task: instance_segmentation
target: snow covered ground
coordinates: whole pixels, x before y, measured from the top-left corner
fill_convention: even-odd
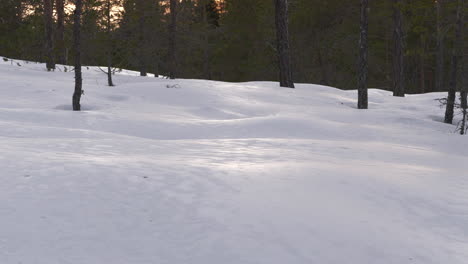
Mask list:
[[[441,123],[443,111],[434,100],[444,94],[431,94],[395,98],[387,91],[370,90],[370,111],[355,110],[356,92],[306,84],[297,85],[296,90],[281,88],[269,82],[229,83],[195,80],[170,80],[138,76],[133,72],[126,71],[115,76],[116,87],[106,87],[106,76],[94,68],[84,69],[83,112],[70,112],[74,73],[46,72],[43,65],[20,62],[22,66],[0,60],[0,264],[263,264],[404,264],[464,264],[468,263],[468,138],[454,134],[455,127]]]

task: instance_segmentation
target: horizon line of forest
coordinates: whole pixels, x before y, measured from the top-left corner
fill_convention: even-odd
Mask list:
[[[278,81],[278,62],[275,29],[275,12],[272,0],[180,0],[177,7],[177,39],[176,62],[171,61],[168,47],[170,18],[169,1],[161,0],[85,0],[83,4],[82,29],[82,64],[91,66],[106,65],[110,58],[113,67],[140,71],[144,75],[149,72],[168,76],[172,62],[177,64],[177,77],[239,82],[248,81]],[[291,0],[289,4],[289,27],[292,74],[295,82],[323,84],[344,89],[356,89],[358,54],[360,8],[359,1],[319,0]],[[399,7],[403,15],[404,48],[406,93],[422,93],[447,90],[450,68],[450,60],[455,40],[456,1],[446,0],[404,0]],[[47,44],[44,0],[6,0],[0,3],[0,51],[2,55],[15,58],[43,62],[47,61]],[[369,56],[369,87],[392,90],[393,15],[394,1],[371,1],[369,3]],[[54,35],[53,55],[56,63],[73,65],[72,42],[73,12],[62,12],[63,25],[57,22],[60,12],[53,11]],[[53,10],[60,6],[54,3],[64,2],[65,8],[74,1],[62,0],[53,0]],[[437,73],[437,63],[443,64],[441,73]]]

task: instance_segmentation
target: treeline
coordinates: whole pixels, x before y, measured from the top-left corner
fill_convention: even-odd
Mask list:
[[[170,52],[172,14],[169,0],[84,0],[82,20],[82,62],[86,65],[110,65],[116,68],[127,68],[140,71],[142,75],[154,73],[168,76],[172,74],[185,78],[198,78],[228,81],[278,80],[278,49],[275,28],[275,6],[272,0],[186,0],[176,1],[176,53]],[[385,0],[369,0],[368,60],[369,64],[368,83],[370,87],[393,90],[392,58],[394,50],[394,8],[401,10],[404,42],[404,80],[406,93],[418,93],[448,90],[452,53],[454,47],[457,0],[405,0],[401,1]],[[346,89],[356,89],[359,52],[358,45],[359,39],[360,1],[324,0],[290,0],[289,5],[289,21],[290,53],[294,81],[328,85]],[[73,65],[74,56],[71,52],[74,2],[66,0],[50,0],[52,7],[47,7],[48,0],[1,0],[0,5],[0,54],[11,57],[45,62],[52,56],[56,63]],[[52,8],[53,19],[48,21],[46,14]],[[48,38],[53,38],[53,46],[48,45]]]

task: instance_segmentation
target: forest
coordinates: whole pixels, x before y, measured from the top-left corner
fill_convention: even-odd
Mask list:
[[[256,80],[273,81],[278,79],[277,66],[274,5],[272,0],[181,0],[176,7],[176,57],[172,58],[169,51],[171,14],[168,0],[84,0],[83,5],[82,30],[82,64],[87,65],[107,65],[110,60],[113,68],[125,68],[139,70],[143,76],[148,72],[169,76],[172,62],[177,65],[177,76],[183,78],[197,78],[239,82]],[[407,0],[403,1],[371,0],[368,4],[368,35],[369,87],[392,90],[392,63],[394,48],[394,8],[401,10],[402,30],[404,41],[404,81],[407,93],[423,93],[448,90],[451,62],[456,32],[457,0]],[[361,7],[359,1],[322,0],[290,0],[289,5],[289,29],[293,77],[295,82],[321,84],[347,89],[356,89],[356,80],[359,51],[358,47]],[[74,56],[71,51],[74,1],[66,0],[50,1],[52,16],[50,34],[53,44],[47,44],[46,30],[47,0],[2,0],[0,4],[0,51],[4,56],[35,61],[47,61],[47,56],[53,56],[56,63],[73,65]],[[48,55],[46,45],[53,50],[52,55]]]

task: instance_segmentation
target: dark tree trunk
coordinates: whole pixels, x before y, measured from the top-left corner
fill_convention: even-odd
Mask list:
[[[52,0],[44,0],[44,8],[45,30],[45,45],[46,67],[49,72],[50,71],[55,70],[54,54],[53,33],[53,7]]]
[[[148,26],[146,22],[147,22],[146,15],[147,11],[145,2],[148,0],[136,0],[136,13],[138,17],[137,28],[138,43],[137,52],[137,57],[140,76],[147,76],[147,62],[148,58],[147,51],[148,47],[147,42],[148,37],[146,34],[146,30]]]
[[[288,22],[288,0],[275,0],[275,21],[276,27],[277,45],[277,49],[279,64],[279,71],[280,87],[286,87],[293,88],[295,87],[293,82],[292,73],[290,53]]]
[[[466,123],[467,121],[467,112],[468,108],[467,97],[468,92],[466,86],[466,80],[464,83],[465,86],[462,89],[460,96],[462,112],[462,120],[460,128],[460,134],[464,135],[466,133],[467,129]]]
[[[81,59],[81,19],[83,3],[82,0],[75,0],[74,22],[73,29],[73,48],[75,56],[74,60],[75,68],[75,88],[73,96],[73,111],[81,111],[80,99],[83,92],[82,87],[82,82]]]
[[[452,58],[451,68],[451,72],[449,84],[449,90],[447,100],[445,116],[445,123],[452,124],[454,115],[454,110],[456,95],[460,64],[463,64],[463,41],[464,19],[464,12],[463,8],[464,4],[464,0],[458,0],[457,15],[456,27],[455,34],[455,41]]]
[[[203,26],[203,68],[204,78],[207,80],[211,80],[210,57],[210,49],[209,34],[209,30],[210,24],[209,23],[207,11],[208,5],[209,4],[207,1],[203,1],[202,4],[202,8]]]
[[[147,71],[145,65],[144,67],[144,62],[139,62],[141,63],[140,70],[140,76],[144,76],[143,77],[147,76]]]
[[[112,54],[109,52],[108,51],[107,58],[107,65],[108,63],[107,70],[108,86],[114,86],[112,78]]]
[[[436,20],[437,18],[436,24],[437,30],[436,35],[437,33],[436,46],[436,86],[435,91],[439,92],[443,91],[444,81],[444,51],[443,38],[440,13],[441,11],[441,0],[437,0],[439,1],[435,1],[436,9]]]
[[[426,85],[425,66],[425,40],[423,35],[421,33],[420,38],[420,40],[422,52],[420,54],[420,87],[421,93],[425,93],[426,91]]]
[[[113,46],[111,33],[111,22],[112,24],[111,18],[112,20],[111,11],[111,0],[107,0],[106,5],[106,25],[107,43],[108,47],[107,48],[107,68],[108,86],[114,86],[112,78],[112,60]]]
[[[204,42],[203,61],[203,67],[204,77],[206,80],[210,80],[212,79],[210,65],[210,48],[209,46],[207,34],[205,32],[204,40],[205,44]]]
[[[177,0],[170,0],[170,11],[171,19],[169,27],[169,75],[170,79],[174,79],[176,78],[177,66],[177,62],[176,49],[177,19]]]
[[[444,122],[448,124],[452,124],[453,122],[454,112],[454,108],[456,96],[456,82],[458,58],[456,56],[452,56],[451,62],[450,77],[448,93],[446,104],[446,108]]]
[[[394,28],[393,37],[394,46],[393,49],[393,96],[405,97],[405,80],[404,56],[404,39],[402,21],[402,15],[401,8],[402,0],[394,0],[393,11]]]
[[[155,78],[159,78],[159,60],[156,58],[154,62],[154,76]]]
[[[139,56],[140,72],[140,76],[147,76],[147,62],[146,64],[147,59],[146,48],[147,50],[146,40],[147,36],[145,34],[145,27],[147,26],[145,22],[145,14],[144,16],[145,11],[141,9],[142,13],[141,15],[140,13],[139,24],[139,29],[140,33],[139,44],[140,45],[139,50]]]
[[[322,46],[323,46],[321,41],[320,34],[317,30],[315,30],[313,36],[314,41],[313,50],[317,52],[317,60],[318,68],[320,69],[321,77],[319,84],[326,85],[326,86],[330,85],[330,75],[328,69],[328,65],[324,62],[324,58],[325,56],[326,58],[326,53],[324,57],[322,50]]]
[[[368,15],[369,9],[368,4],[368,0],[361,0],[361,9],[360,32],[360,36],[359,47],[360,51],[359,53],[358,86],[358,109],[368,109],[368,55]]]
[[[57,18],[57,30],[56,34],[57,56],[57,62],[60,64],[65,65],[66,63],[66,53],[65,49],[64,30],[64,0],[56,0]]]
[[[461,63],[459,76],[460,92],[460,96],[462,112],[462,120],[460,130],[460,132],[463,136],[467,130],[466,121],[467,123],[468,101],[468,97],[467,99],[468,91],[468,74],[466,74],[467,60],[464,47],[465,47],[465,37],[463,25],[465,24],[465,7],[466,9],[465,0],[460,0],[461,10],[460,20],[458,26],[460,31],[460,49]]]

